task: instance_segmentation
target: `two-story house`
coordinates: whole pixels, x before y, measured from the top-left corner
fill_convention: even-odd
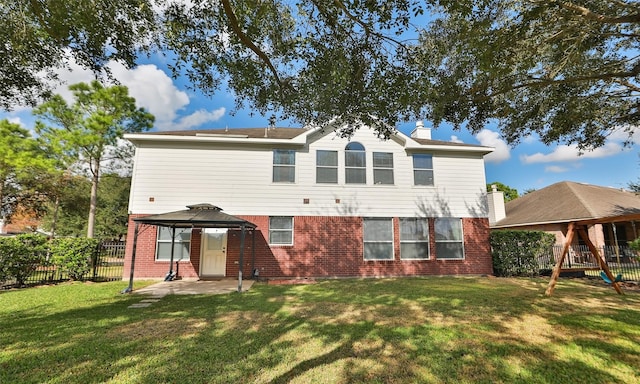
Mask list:
[[[134,278],[161,278],[174,268],[171,259],[178,261],[178,275],[183,278],[236,277],[242,263],[242,275],[270,278],[492,274],[492,264],[489,247],[484,156],[494,150],[488,147],[432,140],[430,130],[418,124],[411,137],[396,132],[389,140],[380,140],[369,128],[361,128],[350,138],[341,138],[330,129],[279,128],[233,129],[138,133],[124,136],[136,146],[129,207],[130,220],[124,278],[129,278],[132,255],[135,246]]]

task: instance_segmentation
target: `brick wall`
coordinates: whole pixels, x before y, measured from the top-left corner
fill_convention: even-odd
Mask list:
[[[363,244],[362,217],[294,217],[294,244],[290,246],[268,246],[268,216],[241,216],[246,220],[256,224],[255,239],[250,230],[246,232],[243,268],[243,275],[248,278],[252,275],[252,268],[257,268],[261,277],[270,278],[315,277],[390,276],[492,274],[492,263],[489,245],[489,225],[487,219],[464,218],[463,224],[465,260],[437,260],[435,253],[434,219],[429,219],[431,258],[427,260],[400,260],[399,218],[393,218],[394,234],[394,260],[382,261],[368,261],[363,259]],[[169,270],[168,262],[155,261],[155,227],[142,226],[138,236],[135,278],[162,278]],[[238,276],[241,234],[239,230],[230,230],[228,234],[226,276],[233,277]],[[190,261],[180,263],[180,277],[197,277],[199,269],[200,247],[200,230],[193,230]],[[125,268],[125,278],[128,278],[133,235],[133,214],[130,220]]]
[[[169,261],[155,261],[157,227],[144,224],[139,224],[136,245],[136,264],[134,269],[135,279],[162,279],[168,273],[170,268]],[[200,246],[200,234],[199,230],[195,230],[192,234],[191,247],[191,256],[189,261],[180,261],[178,268],[179,276],[187,278],[198,278]],[[130,276],[130,270],[134,236],[135,224],[133,219],[137,217],[142,217],[148,215],[130,215],[129,219],[123,275],[123,279],[128,280]],[[173,267],[174,271],[176,267],[175,261]]]

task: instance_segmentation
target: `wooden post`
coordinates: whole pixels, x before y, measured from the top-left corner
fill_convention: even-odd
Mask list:
[[[568,226],[567,236],[566,237],[561,256],[560,257],[553,269],[552,275],[548,286],[545,292],[546,296],[552,296],[556,284],[560,274],[562,265],[567,254],[570,246],[573,240],[574,235],[575,231],[575,222],[570,222]]]
[[[588,237],[588,235],[584,229],[580,228],[578,231],[579,235],[586,243],[589,249],[599,266],[601,270],[603,270],[612,283],[611,284],[618,294],[623,294],[622,290],[618,283],[615,279],[608,266],[604,257],[598,250]]]

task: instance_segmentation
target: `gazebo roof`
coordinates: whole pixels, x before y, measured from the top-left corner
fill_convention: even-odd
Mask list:
[[[189,209],[141,217],[133,219],[136,223],[168,227],[185,228],[239,228],[243,227],[248,228],[256,228],[255,224],[235,216],[223,213],[221,208],[207,203],[186,206]]]

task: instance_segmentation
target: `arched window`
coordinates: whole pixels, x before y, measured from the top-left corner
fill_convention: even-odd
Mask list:
[[[349,142],[345,148],[345,182],[348,184],[366,184],[366,159],[365,148],[361,143],[355,142]]]

